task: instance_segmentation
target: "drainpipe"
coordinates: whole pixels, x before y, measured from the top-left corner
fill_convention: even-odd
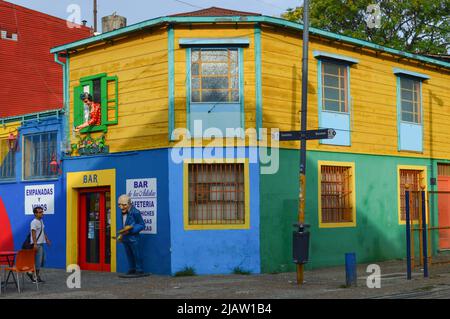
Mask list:
[[[65,63],[60,61],[59,58],[58,53],[54,53],[54,59],[56,63],[60,64],[63,68],[63,94],[64,112],[65,116],[64,127],[64,137],[61,139],[66,141],[66,147],[69,148],[70,146],[70,138],[69,121],[70,121],[69,102],[69,56],[67,55]]]

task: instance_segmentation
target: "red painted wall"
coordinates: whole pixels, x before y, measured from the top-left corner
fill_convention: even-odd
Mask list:
[[[91,36],[91,30],[86,27],[69,29],[65,20],[54,17],[7,2],[0,0],[0,29],[10,34],[14,33],[18,34],[18,42],[0,38],[0,77],[2,81],[0,88],[0,118],[57,109],[61,109],[63,105],[63,79],[62,66],[54,62],[54,55],[49,53],[52,47],[76,41]]]
[[[9,218],[4,205],[1,196],[0,198],[0,251],[13,251],[14,249],[13,235]]]

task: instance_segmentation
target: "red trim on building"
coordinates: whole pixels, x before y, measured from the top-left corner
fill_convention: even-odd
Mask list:
[[[3,81],[0,85],[0,118],[9,117],[63,108],[63,79],[62,66],[54,62],[54,55],[49,53],[52,47],[79,40],[91,36],[91,29],[83,26],[76,28],[69,28],[65,20],[4,1],[0,1],[0,31],[6,31],[7,39],[0,37],[0,77]],[[17,35],[17,39],[13,39],[13,35]]]

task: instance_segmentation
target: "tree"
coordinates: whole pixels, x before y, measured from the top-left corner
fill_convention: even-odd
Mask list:
[[[326,0],[310,0],[310,25],[320,29],[368,41],[399,50],[422,54],[446,54],[450,49],[450,0]],[[303,7],[294,8],[290,8],[281,16],[285,19],[302,23]],[[375,28],[373,19],[377,14],[376,9],[368,5],[376,5],[379,9],[379,24]]]

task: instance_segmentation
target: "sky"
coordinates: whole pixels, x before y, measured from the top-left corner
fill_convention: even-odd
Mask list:
[[[115,12],[119,15],[126,17],[128,25],[154,18],[178,13],[198,10],[214,6],[229,9],[259,13],[269,16],[274,16],[278,17],[288,8],[293,8],[302,4],[303,0],[97,0],[98,4],[98,24],[101,25],[101,17],[111,14]],[[65,19],[71,17],[73,11],[70,11],[74,4],[79,6],[81,10],[81,20],[87,20],[89,26],[93,26],[93,0],[4,0],[9,2]]]

